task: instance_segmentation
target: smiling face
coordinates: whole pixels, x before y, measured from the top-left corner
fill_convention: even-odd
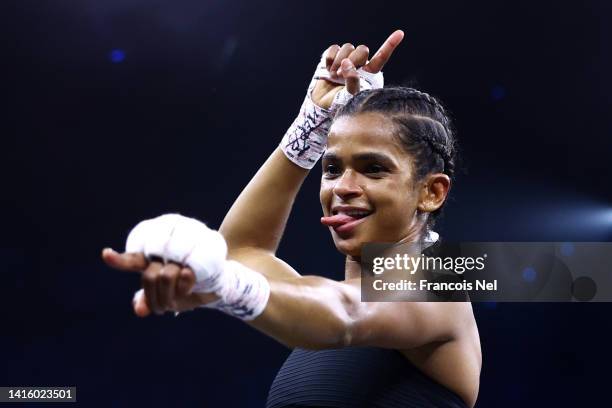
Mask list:
[[[332,126],[329,135],[327,149],[322,161],[323,169],[320,192],[320,199],[324,215],[322,222],[329,226],[335,244],[340,252],[359,258],[362,245],[368,242],[403,242],[417,240],[424,221],[416,215],[423,184],[414,181],[415,164],[411,155],[405,151],[395,135],[397,129],[392,121],[379,113],[368,112],[355,115],[339,117]]]

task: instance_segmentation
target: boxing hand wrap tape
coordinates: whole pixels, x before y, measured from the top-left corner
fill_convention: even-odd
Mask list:
[[[205,307],[212,307],[244,320],[252,320],[262,313],[269,299],[270,289],[267,278],[235,261],[226,261],[227,247],[224,238],[218,231],[212,230],[200,221],[177,214],[167,214],[159,217],[141,222],[130,232],[126,244],[126,252],[144,253],[147,258],[156,257],[162,258],[165,262],[170,261],[190,267],[196,276],[196,281],[193,292],[200,293],[215,293],[220,299]]]
[[[269,283],[265,277],[259,273],[254,271],[240,263],[229,259],[225,264],[225,275],[227,282],[217,294],[221,299],[203,306],[203,307],[216,309],[244,320],[252,320],[258,316],[264,311],[270,296],[270,287]]]
[[[353,96],[344,88],[336,93],[329,109],[321,108],[312,101],[312,92],[318,80],[323,79],[342,85],[346,84],[343,78],[332,78],[326,67],[326,52],[322,56],[310,83],[304,100],[298,115],[285,134],[281,143],[281,148],[287,157],[298,166],[308,169],[313,168],[325,150],[329,131],[333,118],[338,110],[347,103]],[[384,78],[382,72],[374,74],[367,72],[361,68],[357,70],[360,78],[360,90],[383,88],[384,84]]]

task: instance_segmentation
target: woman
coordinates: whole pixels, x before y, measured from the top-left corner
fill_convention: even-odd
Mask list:
[[[167,215],[141,223],[131,232],[124,255],[105,248],[102,258],[116,269],[142,271],[143,289],[136,294],[133,307],[139,316],[168,311],[183,311],[206,305],[243,319],[262,332],[295,349],[274,381],[268,400],[268,407],[295,406],[438,406],[447,407],[474,406],[478,392],[481,363],[480,342],[470,303],[360,302],[361,248],[366,242],[412,242],[436,239],[430,228],[443,205],[450,188],[454,162],[454,141],[447,117],[441,105],[431,96],[409,88],[382,88],[381,69],[404,36],[400,30],[393,33],[370,61],[367,46],[330,46],[312,82],[300,114],[281,143],[243,191],[226,216],[218,234],[197,221],[176,215]],[[324,215],[320,222],[328,226],[337,249],[346,256],[345,280],[339,282],[315,276],[303,276],[275,256],[292,204],[309,170],[324,152],[320,199]]]

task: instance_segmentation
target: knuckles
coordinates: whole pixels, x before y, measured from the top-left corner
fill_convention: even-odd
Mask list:
[[[195,275],[193,271],[189,268],[183,268],[180,272],[180,279],[185,282],[191,284],[195,283]]]
[[[355,49],[358,51],[363,52],[367,54],[369,54],[369,48],[365,45],[361,44]]]
[[[158,275],[158,279],[161,284],[167,286],[171,284],[173,280],[173,277],[170,271],[167,271],[165,268],[161,270],[160,271]]]
[[[144,273],[142,276],[142,281],[144,286],[146,286],[155,285],[156,281],[156,277],[154,274],[150,273]]]

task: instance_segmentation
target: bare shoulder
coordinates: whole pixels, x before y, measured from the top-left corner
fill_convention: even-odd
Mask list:
[[[452,328],[455,334],[454,338],[459,339],[467,336],[471,336],[474,329],[477,330],[475,318],[471,302],[441,302],[436,303],[441,308],[443,313],[448,313],[452,318]]]
[[[466,327],[475,328],[474,318],[470,303],[456,302],[363,302],[354,304],[352,331],[353,344],[367,345],[398,349],[408,349],[422,346],[436,342],[445,342],[465,337]],[[355,291],[359,291],[360,279],[351,279],[342,282],[352,287]]]
[[[420,323],[421,328],[435,332],[439,334],[437,338],[431,338],[432,342],[439,341],[443,342],[447,341],[477,343],[479,346],[478,332],[472,306],[470,302],[402,302],[400,307],[405,311],[409,311],[414,314]]]
[[[448,341],[452,343],[452,347],[461,349],[461,352],[471,356],[474,362],[480,366],[481,358],[480,337],[471,302],[441,302],[439,303],[433,303],[438,309],[437,313],[447,316],[444,320],[448,326],[451,335]]]
[[[453,333],[452,338],[445,341],[435,341],[418,347],[399,350],[403,355],[428,376],[457,394],[471,407],[475,404],[479,389],[482,358],[479,334],[472,308],[471,303],[467,302],[460,302],[452,303],[433,303],[432,307],[441,313],[446,313],[452,322],[448,323]]]

